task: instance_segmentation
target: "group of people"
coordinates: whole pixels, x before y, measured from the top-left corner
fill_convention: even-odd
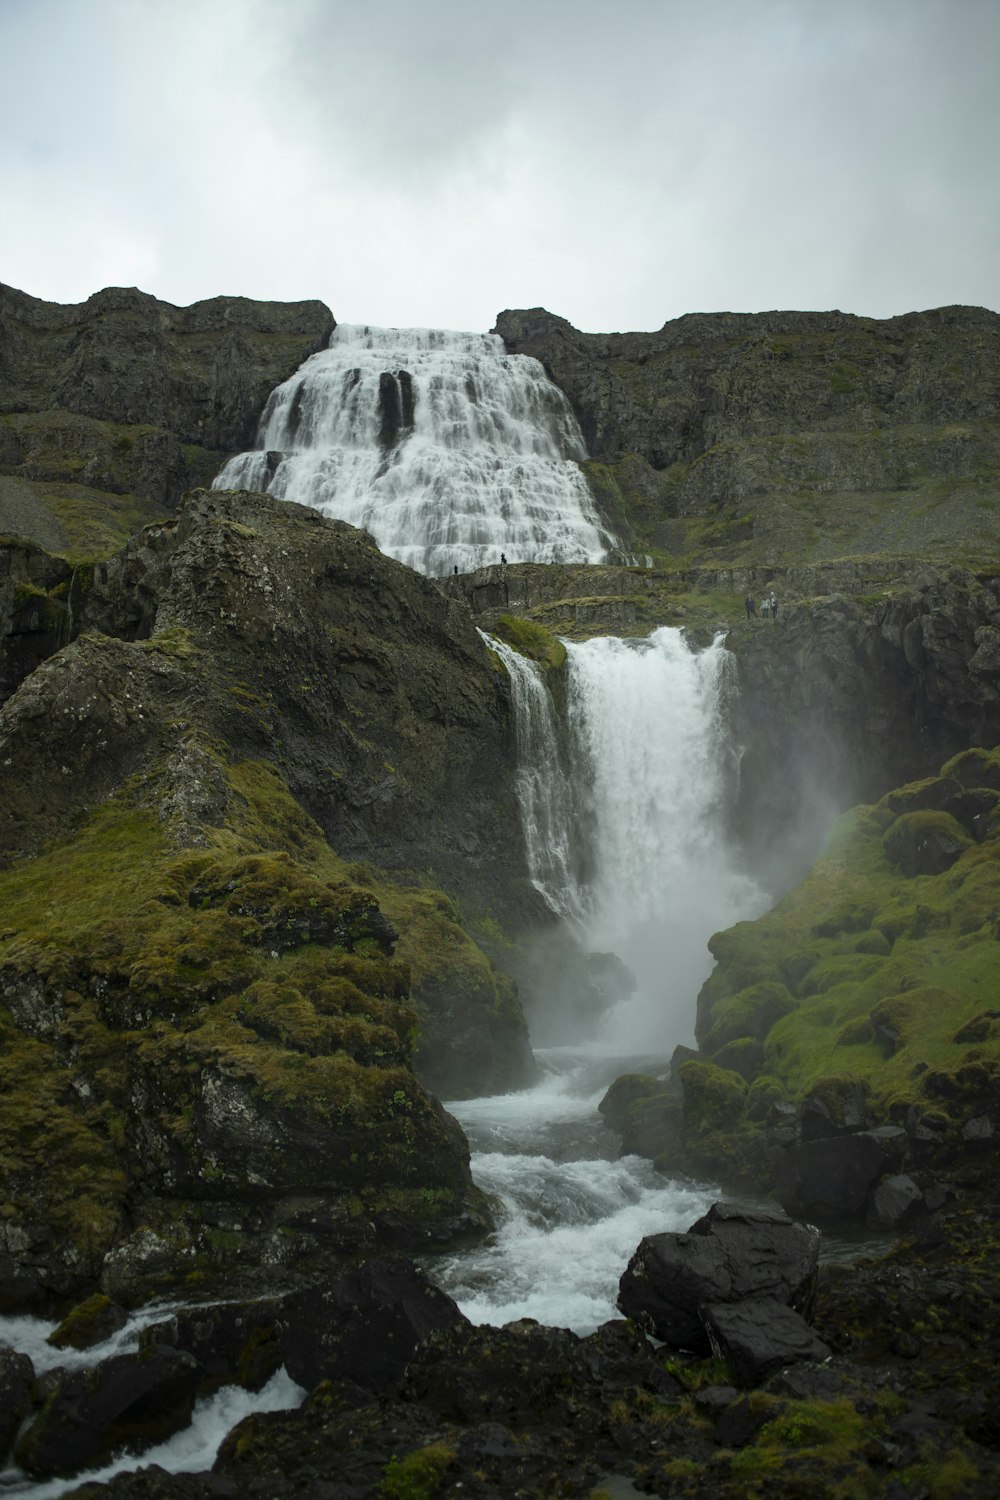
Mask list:
[[[778,613],[778,602],[773,588],[763,596],[760,606],[760,615],[765,618],[769,617],[777,621]],[[757,605],[752,591],[748,591],[745,598],[745,606],[747,618],[757,617]]]

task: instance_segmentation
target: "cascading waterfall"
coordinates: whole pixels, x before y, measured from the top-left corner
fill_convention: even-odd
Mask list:
[[[328,346],[273,392],[262,418],[257,450],[232,458],[215,481],[215,487],[264,490],[367,529],[384,552],[424,573],[438,576],[501,562],[600,563],[619,545],[601,525],[579,464],[588,454],[569,402],[534,358],[507,354],[499,336],[420,329],[404,330],[338,325]]]
[[[508,667],[515,703],[519,765],[517,783],[530,870],[537,886],[591,951],[610,950],[626,961],[637,979],[636,992],[616,1003],[597,1036],[538,1051],[545,1081],[524,1093],[450,1104],[469,1136],[476,1180],[504,1206],[499,1235],[487,1245],[430,1263],[430,1270],[474,1321],[498,1323],[526,1315],[584,1333],[614,1315],[618,1278],[643,1234],[687,1228],[717,1195],[713,1189],[660,1178],[647,1160],[616,1156],[617,1141],[604,1129],[596,1108],[609,1082],[623,1071],[661,1072],[675,1044],[691,1038],[695,997],[712,964],[706,942],[713,931],[764,910],[766,900],[750,878],[740,873],[723,835],[720,818],[728,769],[722,710],[732,662],[720,638],[706,651],[692,652],[678,630],[660,629],[645,640],[596,639],[567,644],[567,722],[562,736],[541,670],[494,638],[489,641]]]
[[[579,903],[585,913],[583,935],[590,949],[613,951],[628,964],[637,978],[637,993],[626,1009],[630,1044],[662,1048],[692,1039],[695,997],[712,964],[706,943],[713,932],[766,909],[766,900],[756,883],[739,869],[721,827],[729,762],[722,712],[733,662],[720,636],[708,650],[692,652],[680,630],[661,628],[644,640],[597,638],[567,646],[571,779],[578,805],[577,830],[585,849],[575,863],[587,873]],[[625,1018],[620,1012],[612,1024],[618,1029]]]
[[[706,943],[712,932],[765,909],[765,898],[752,880],[738,870],[720,824],[729,762],[721,710],[733,662],[720,637],[707,651],[692,652],[679,630],[662,628],[640,641],[598,637],[582,643],[567,642],[567,719],[565,739],[560,736],[552,701],[539,668],[497,640],[490,640],[510,672],[515,702],[518,749],[517,785],[530,872],[535,884],[588,950],[615,952],[635,973],[638,993],[626,1008],[630,1045],[670,1050],[674,1042],[691,1040],[694,998],[711,965]]]
[[[552,698],[537,665],[497,638],[483,635],[491,648],[501,657],[511,679],[514,699],[517,749],[516,787],[531,879],[556,913],[569,921],[576,931],[582,931],[585,920],[584,890],[576,864],[575,801]]]

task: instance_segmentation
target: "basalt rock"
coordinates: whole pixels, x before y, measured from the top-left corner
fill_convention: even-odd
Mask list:
[[[142,1354],[115,1355],[90,1369],[55,1373],[48,1379],[45,1405],[17,1442],[16,1460],[35,1478],[72,1474],[125,1446],[138,1452],[185,1426],[190,1419],[198,1378],[197,1364],[192,1357],[180,1351],[153,1346]]]
[[[77,306],[46,303],[7,286],[0,286],[0,474],[14,475],[44,497],[53,485],[70,486],[71,497],[83,501],[97,493],[138,496],[170,510],[186,487],[210,481],[228,455],[253,445],[259,415],[272,388],[292,373],[304,359],[326,345],[336,323],[321,302],[269,303],[224,296],[180,308],[132,288],[107,288]],[[3,496],[0,492],[0,529],[5,529]]]
[[[669,322],[654,333],[585,334],[543,309],[503,311],[495,324],[510,351],[536,356],[570,399],[594,461],[588,468],[598,501],[648,541],[678,557],[719,555],[768,565],[894,550],[911,557],[946,556],[975,528],[983,486],[995,489],[1000,471],[1000,429],[992,396],[1000,367],[1000,317],[984,308],[948,307],[885,320],[856,317],[836,311],[692,314]],[[997,540],[992,521],[980,535]]]
[[[359,1268],[325,1285],[316,1286],[284,1299],[275,1318],[276,1336],[284,1364],[291,1378],[309,1390],[324,1380],[347,1380],[378,1395],[397,1387],[418,1344],[433,1331],[468,1323],[456,1304],[409,1261],[383,1258],[366,1261]]]
[[[819,1232],[771,1213],[752,1213],[719,1202],[685,1234],[668,1233],[644,1237],[621,1279],[618,1303],[623,1312],[650,1333],[675,1348],[707,1352],[709,1342],[703,1311],[707,1306],[766,1297],[807,1314],[815,1294],[819,1246]]]
[[[5,1458],[26,1414],[30,1409],[34,1385],[34,1368],[30,1358],[5,1345],[0,1345],[0,1463]]]

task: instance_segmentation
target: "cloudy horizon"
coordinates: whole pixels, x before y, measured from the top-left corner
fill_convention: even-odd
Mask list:
[[[336,0],[0,0],[0,194],[0,280],[48,301],[78,302],[105,285],[134,285],[178,305],[221,294],[280,300],[321,298],[341,322],[489,329],[502,308],[544,306],[586,330],[653,329],[688,312],[831,309],[879,318],[959,302],[1000,310],[1000,6],[986,0],[702,0],[698,6],[673,0],[508,0],[502,8],[441,0],[363,8]]]

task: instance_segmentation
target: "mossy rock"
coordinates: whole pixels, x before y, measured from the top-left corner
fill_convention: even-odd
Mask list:
[[[905,876],[938,875],[950,869],[972,842],[965,830],[950,813],[929,810],[902,813],[884,834],[883,844],[888,857]]]
[[[763,1064],[765,1054],[761,1041],[754,1037],[742,1036],[728,1042],[711,1057],[716,1066],[736,1072],[747,1082],[751,1082],[756,1076]]]
[[[734,1041],[747,1038],[761,1042],[776,1022],[795,1009],[795,1001],[786,986],[773,981],[767,981],[752,986],[736,994],[727,1006],[717,1006],[718,1018],[701,1043],[702,1052],[719,1060],[716,1055],[721,1048]]]
[[[501,615],[493,627],[494,634],[522,655],[536,662],[545,669],[559,669],[566,663],[566,649],[561,640],[538,622],[521,616]]]
[[[942,775],[950,777],[966,788],[988,788],[1000,792],[1000,755],[997,751],[976,747],[959,753],[945,764],[942,770]]]
[[[683,1109],[685,1125],[700,1134],[734,1129],[739,1121],[748,1091],[746,1081],[736,1073],[717,1066],[712,1062],[690,1061],[683,1064],[679,1070],[679,1077],[683,1090]]]
[[[71,1348],[77,1350],[84,1350],[104,1341],[124,1326],[127,1320],[127,1313],[103,1293],[96,1293],[70,1311],[47,1339],[47,1343],[58,1349]]]

